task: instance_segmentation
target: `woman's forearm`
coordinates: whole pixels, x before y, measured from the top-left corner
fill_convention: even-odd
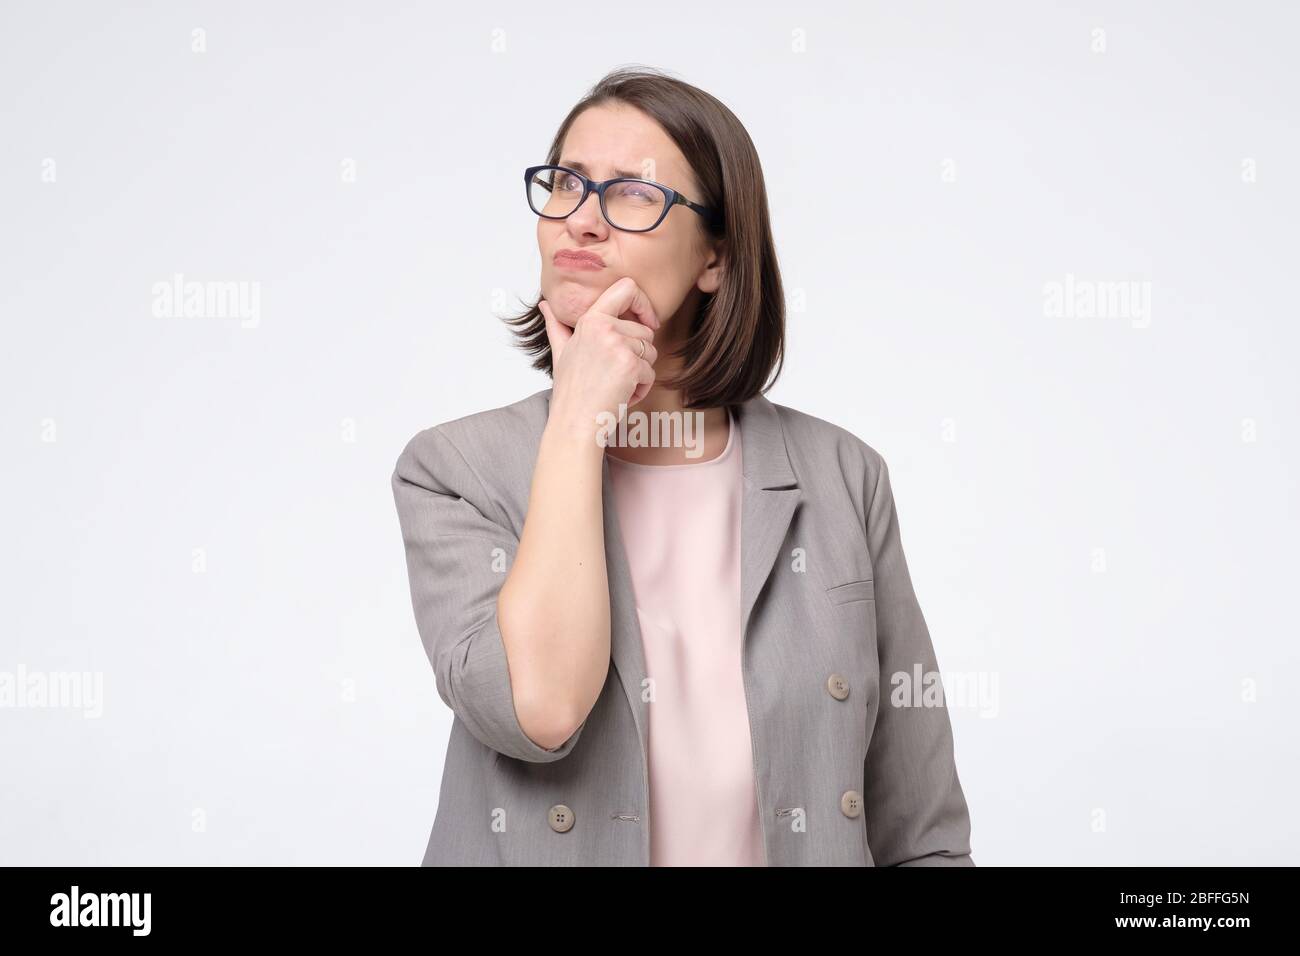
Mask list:
[[[552,749],[566,741],[591,710],[607,678],[610,653],[610,608],[605,554],[602,491],[603,448],[596,441],[596,421],[553,414],[543,433],[531,485],[528,510],[517,554],[498,597],[498,623],[507,654],[515,708],[522,730],[541,746]]]

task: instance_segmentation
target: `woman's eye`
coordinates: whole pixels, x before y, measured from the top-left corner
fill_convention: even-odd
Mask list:
[[[623,183],[618,192],[620,197],[634,201],[643,202],[652,200],[655,191],[653,187],[632,183]]]

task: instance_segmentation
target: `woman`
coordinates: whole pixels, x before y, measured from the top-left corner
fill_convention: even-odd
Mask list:
[[[510,324],[553,386],[517,402],[425,429],[411,438],[391,479],[406,550],[415,617],[442,698],[455,714],[425,865],[972,865],[968,817],[931,641],[910,582],[886,464],[876,451],[835,425],[772,403],[761,394],[780,370],[785,313],[760,164],[749,136],[734,115],[712,95],[651,70],[618,70],[603,79],[564,119],[544,165],[528,167],[524,181],[542,255],[541,300]]]

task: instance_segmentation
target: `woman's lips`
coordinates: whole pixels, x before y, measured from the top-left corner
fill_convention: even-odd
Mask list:
[[[556,253],[553,258],[553,264],[560,268],[595,271],[605,268],[604,260],[593,253],[585,252],[562,251]]]

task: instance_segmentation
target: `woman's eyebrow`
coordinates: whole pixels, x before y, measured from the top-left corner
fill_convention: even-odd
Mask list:
[[[561,160],[559,164],[573,169],[590,177],[592,174],[589,168],[585,164],[580,161],[574,160]],[[639,178],[643,178],[639,172],[622,169],[615,169],[614,172],[615,177]]]

